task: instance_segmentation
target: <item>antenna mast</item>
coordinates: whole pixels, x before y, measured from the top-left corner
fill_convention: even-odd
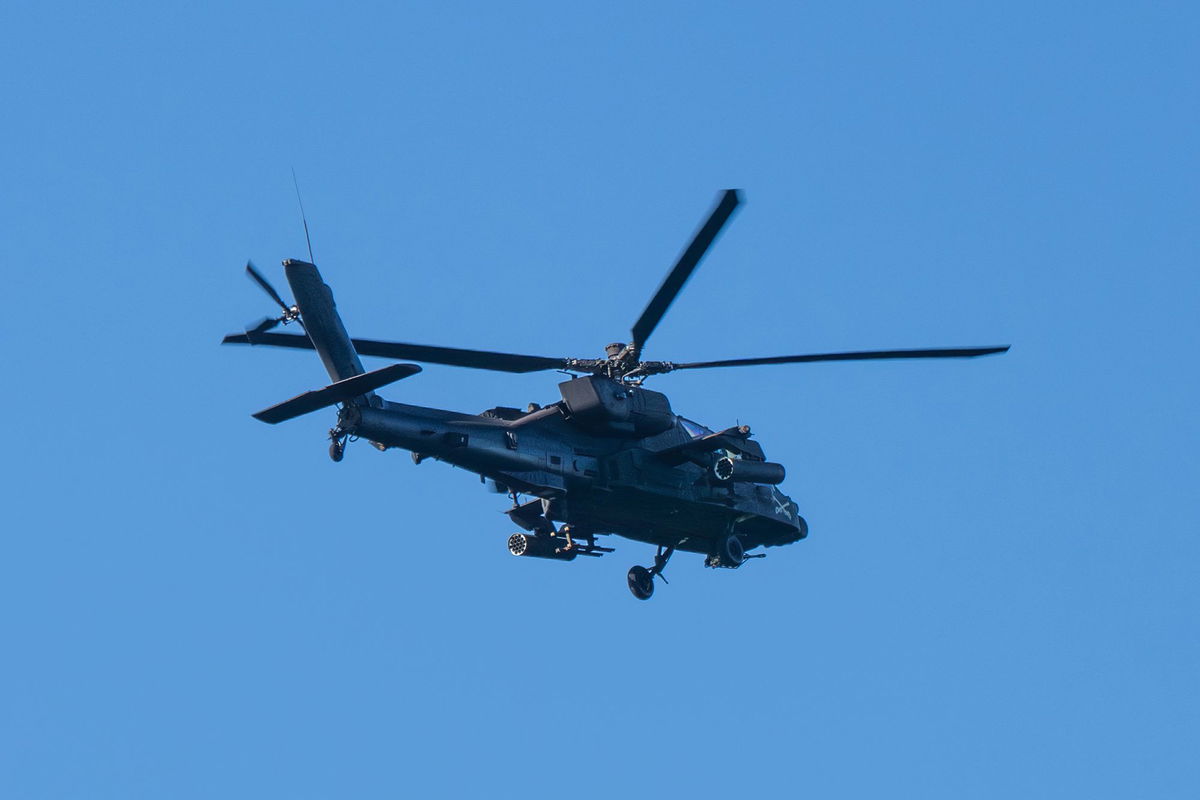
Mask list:
[[[313,255],[310,236],[297,179],[294,167],[292,167],[291,172],[299,206],[301,211],[302,221],[306,239],[310,263],[316,264]]]

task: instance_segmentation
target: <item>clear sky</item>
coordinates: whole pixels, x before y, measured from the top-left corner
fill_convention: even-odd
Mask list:
[[[0,796],[16,798],[405,797],[1190,797],[1200,782],[1197,405],[1198,21],[1195,3],[926,3],[205,4],[8,2],[0,13],[0,254],[6,438],[0,547]],[[466,473],[353,444],[341,465],[326,458],[327,411],[272,428],[248,414],[327,381],[313,354],[218,346],[219,337],[274,309],[240,272],[249,256],[283,289],[279,259],[306,255],[289,170],[297,169],[317,259],[354,335],[590,358],[626,332],[722,188],[743,188],[746,202],[656,333],[647,357],[680,361],[834,350],[1012,343],[1009,355],[972,361],[800,365],[671,375],[655,380],[680,412],[711,426],[751,424],[811,525],[809,539],[735,571],[704,570],[699,556],[678,556],[651,602],[632,599],[623,575],[652,548],[618,539],[610,557],[564,564],[510,557],[505,502]],[[557,400],[556,374],[511,376],[432,366],[384,396],[465,411]]]

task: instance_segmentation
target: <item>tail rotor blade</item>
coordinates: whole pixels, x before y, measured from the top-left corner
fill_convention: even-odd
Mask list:
[[[247,336],[253,336],[273,329],[279,325],[281,320],[277,318],[264,317],[252,326],[245,329]]]
[[[256,268],[251,261],[247,261],[246,272],[249,277],[262,288],[264,292],[286,312],[290,310],[290,306],[285,302],[274,288]]]

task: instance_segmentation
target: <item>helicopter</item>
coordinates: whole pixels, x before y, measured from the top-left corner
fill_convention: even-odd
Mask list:
[[[340,462],[348,442],[365,438],[378,450],[407,449],[416,464],[435,459],[472,472],[512,500],[506,515],[519,530],[506,540],[511,555],[561,561],[615,552],[597,538],[611,534],[657,547],[651,566],[634,565],[627,573],[627,586],[637,599],[648,600],[675,552],[700,553],[707,567],[734,569],[767,554],[749,551],[793,544],[808,536],[808,526],[795,502],[779,490],[787,474],[782,463],[770,461],[747,425],[714,430],[675,413],[666,395],[643,387],[648,378],[680,370],[776,364],[892,359],[969,358],[1007,352],[1008,346],[863,351],[683,362],[641,360],[651,334],[741,202],[739,191],[726,189],[632,327],[630,341],[608,344],[603,358],[561,358],[426,345],[350,337],[336,309],[333,294],[311,259],[282,261],[295,301],[289,305],[250,261],[245,272],[283,311],[239,333],[225,336],[222,342],[315,350],[333,382],[251,415],[272,425],[337,405],[336,424],[329,431],[329,457]],[[570,376],[558,385],[560,399],[544,406],[532,403],[525,409],[497,407],[475,414],[392,402],[379,397],[377,390],[422,371],[416,363],[396,363],[368,372],[362,367],[361,355],[513,373],[557,370]],[[294,323],[304,331],[296,335],[271,331]]]

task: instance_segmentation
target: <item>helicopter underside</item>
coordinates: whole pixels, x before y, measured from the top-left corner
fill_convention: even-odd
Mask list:
[[[690,552],[710,554],[725,537],[734,534],[740,538],[747,550],[763,545],[770,546],[795,542],[807,536],[807,527],[802,521],[796,522],[718,503],[686,500],[634,487],[619,487],[576,498],[571,496],[564,521],[575,528],[602,534],[613,534],[634,540]],[[776,491],[772,494],[782,499],[781,506],[789,510],[795,508],[789,499]]]

